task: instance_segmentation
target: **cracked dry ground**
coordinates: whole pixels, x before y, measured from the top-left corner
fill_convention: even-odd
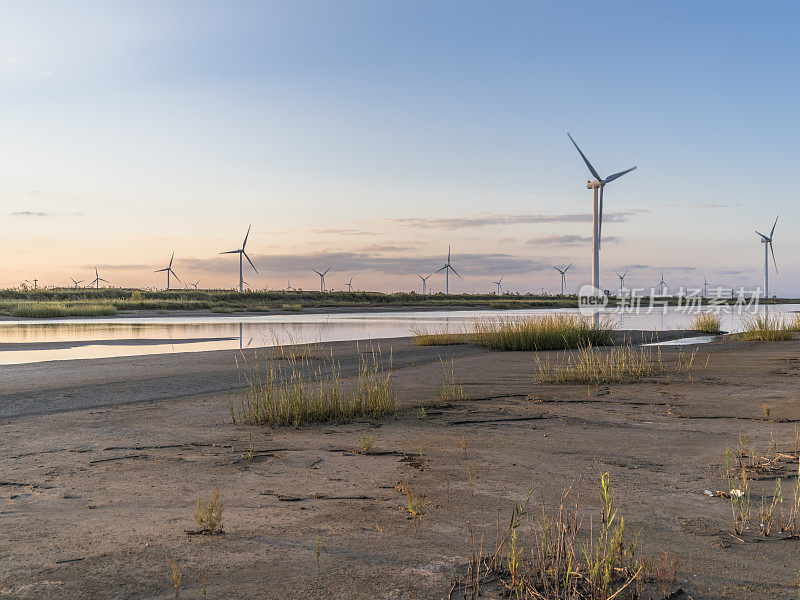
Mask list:
[[[231,425],[226,394],[8,418],[0,428],[0,598],[168,598],[174,596],[166,553],[176,560],[183,575],[181,598],[201,598],[199,571],[206,570],[208,598],[446,598],[457,571],[469,557],[468,523],[491,546],[511,509],[533,483],[535,508],[555,509],[563,488],[579,494],[585,523],[597,517],[596,466],[610,473],[617,503],[630,532],[638,532],[646,554],[675,553],[681,557],[677,583],[686,598],[787,598],[796,596],[796,573],[800,563],[798,540],[734,535],[729,500],[704,494],[704,490],[726,490],[722,467],[724,447],[737,448],[739,434],[749,436],[751,450],[775,444],[779,450],[796,452],[800,342],[772,343],[717,342],[699,347],[690,373],[676,368],[693,349],[663,348],[667,374],[635,383],[604,386],[534,384],[535,353],[485,352],[465,345],[440,350],[452,358],[456,381],[463,384],[465,399],[446,403],[438,397],[444,371],[436,350],[415,348],[409,340],[392,340],[394,353],[405,358],[394,372],[398,401],[406,409],[395,420],[275,429]],[[224,506],[224,536],[189,536],[196,500],[218,486]],[[426,496],[425,513],[419,521],[406,518],[404,486]],[[354,353],[355,343],[338,343],[334,350],[343,360]],[[371,455],[355,453],[366,435],[375,438]],[[754,490],[771,489],[775,481],[753,481]],[[788,495],[794,484],[789,475],[795,466],[785,466]],[[420,405],[426,406],[426,419],[418,419]]]

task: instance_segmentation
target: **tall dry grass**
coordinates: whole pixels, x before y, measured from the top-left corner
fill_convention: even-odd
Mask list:
[[[263,366],[257,357],[255,363],[237,360],[244,385],[243,390],[228,402],[232,422],[253,425],[285,426],[290,425],[297,427],[307,423],[330,422],[344,423],[358,417],[379,418],[396,413],[396,400],[392,377],[391,356],[386,367],[379,347],[371,346],[367,352],[358,351],[359,361],[355,382],[351,385],[343,385],[339,362],[331,355],[320,359],[308,354],[297,354],[291,346],[286,352],[283,347],[275,349],[263,359]]]
[[[630,344],[625,346],[606,348],[599,348],[593,345],[582,346],[570,352],[565,351],[560,360],[552,361],[549,357],[543,360],[536,356],[537,370],[535,378],[536,383],[551,384],[577,383],[584,384],[602,384],[626,382],[656,375],[664,371],[661,354],[661,349],[657,346],[634,346]]]

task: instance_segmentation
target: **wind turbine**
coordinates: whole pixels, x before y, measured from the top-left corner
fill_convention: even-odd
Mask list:
[[[771,251],[776,273],[778,271],[773,248],[773,237],[779,214],[776,218],[775,222],[769,236],[767,236],[757,231],[755,232],[761,237],[761,241],[765,246],[764,273],[764,297],[765,299],[769,298],[768,277],[768,259],[769,253]]]
[[[349,281],[346,284],[348,293],[352,292],[351,291],[352,281],[352,276]]]
[[[166,272],[167,276],[167,290],[171,289],[170,288],[170,273],[180,282],[181,281],[172,269],[172,265],[174,257],[174,253],[173,251],[171,258],[167,267],[153,272]]]
[[[98,272],[97,267],[95,267],[96,273],[96,277],[90,284],[90,288],[93,284],[98,290],[99,288],[99,283],[102,282],[109,283],[108,281],[104,279],[99,277],[99,273]]]
[[[599,273],[600,269],[599,262],[599,254],[601,243],[601,238],[603,207],[603,190],[605,185],[636,169],[636,166],[620,172],[610,175],[603,180],[588,160],[570,134],[568,132],[568,136],[579,153],[595,180],[587,182],[587,188],[593,190],[593,250],[592,273],[592,286],[594,287],[595,293],[599,293],[600,287]],[[595,327],[599,326],[599,313],[595,312],[593,316],[593,324]]]
[[[249,263],[255,272],[259,274],[256,268],[245,251],[245,248],[251,227],[249,226],[245,237],[241,249],[232,250],[230,251],[222,252],[219,254],[239,254],[239,260],[240,264],[239,273],[239,291],[242,292],[244,287],[243,272],[243,264],[242,257],[246,258]]]
[[[497,294],[498,296],[501,295],[502,286],[501,285],[503,278],[502,274],[500,278],[498,281],[493,282],[496,286],[497,284]]]
[[[74,286],[77,290],[79,284],[83,282],[83,280],[75,280],[74,278],[70,277],[74,284]]]
[[[622,292],[624,287],[624,279],[628,272],[627,269],[622,275],[618,274],[617,275],[620,281],[620,289],[619,287],[620,294],[618,295],[622,296]]]
[[[706,298],[708,297],[708,287],[709,283],[707,281],[706,276],[704,276],[703,293],[703,297]]]
[[[659,295],[664,295],[664,291],[668,286],[666,282],[665,283],[663,275],[663,271],[662,269],[662,274],[660,282],[658,283],[656,287],[660,289]]]
[[[449,294],[449,272],[451,271],[460,278],[461,277],[457,272],[451,265],[451,255],[450,246],[448,246],[448,255],[446,264],[442,267],[436,271],[436,273],[440,272],[444,270],[446,274],[446,294],[450,295]]]
[[[324,272],[320,272],[315,270],[312,270],[320,276],[321,283],[320,284],[320,291],[323,292],[325,291],[324,284],[324,276],[330,271],[332,267],[328,267]]]
[[[296,289],[292,287],[289,280],[287,280],[287,286],[286,291],[296,291]]]
[[[420,276],[422,275],[417,274],[417,275],[422,281],[423,288],[422,291],[422,295],[426,295],[426,285],[427,279],[431,277],[433,275],[431,274],[430,274],[425,277]]]
[[[566,281],[565,273],[573,266],[571,262],[566,268],[562,269],[556,266],[553,266],[554,269],[561,273],[561,294],[563,297]]]
[[[200,280],[197,280],[196,282],[188,284],[191,285],[194,289],[198,289],[198,285]]]

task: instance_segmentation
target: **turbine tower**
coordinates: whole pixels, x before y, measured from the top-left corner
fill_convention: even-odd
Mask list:
[[[593,250],[592,273],[592,285],[594,288],[594,293],[599,293],[600,287],[599,270],[600,272],[599,257],[601,242],[602,219],[603,211],[603,190],[605,185],[632,171],[637,168],[636,166],[620,172],[610,175],[603,180],[588,160],[570,134],[568,132],[568,136],[579,153],[595,180],[587,182],[587,188],[593,190]],[[593,324],[595,327],[599,326],[599,312],[593,313]]]
[[[446,274],[446,294],[450,295],[449,294],[449,272],[452,271],[456,276],[461,277],[457,272],[451,265],[451,255],[450,246],[448,246],[448,255],[446,264],[442,267],[436,271],[436,273],[440,272],[444,270]]]
[[[352,276],[349,281],[346,284],[348,293],[352,292],[351,291],[352,281]]]
[[[566,279],[565,274],[573,264],[571,262],[566,268],[562,269],[556,266],[553,266],[554,269],[558,271],[561,275],[561,294],[563,297],[566,283]]]
[[[332,267],[328,267],[324,272],[318,272],[320,271],[312,270],[320,276],[320,291],[323,292],[325,291],[324,282],[324,276],[330,271]]]
[[[242,292],[244,287],[243,272],[243,262],[242,257],[246,258],[248,262],[256,273],[259,274],[256,268],[245,251],[246,244],[249,234],[251,226],[249,226],[241,248],[234,250],[219,253],[222,254],[239,254],[239,291]]]
[[[703,297],[706,298],[708,297],[708,287],[709,283],[707,281],[706,276],[704,276],[703,293]]]
[[[431,277],[433,275],[431,274],[427,275],[426,277],[422,277],[421,275],[417,274],[417,275],[422,281],[422,287],[423,285],[422,291],[422,295],[426,295],[426,285],[427,279]]]
[[[83,282],[83,280],[75,280],[74,278],[70,277],[73,283],[75,288],[77,289],[79,284]]]
[[[170,288],[170,273],[180,282],[181,281],[172,269],[172,265],[174,257],[174,253],[173,251],[171,258],[167,267],[159,270],[153,271],[157,273],[160,272],[166,272],[167,278],[167,285],[166,289],[169,290]]]
[[[502,287],[501,285],[503,278],[502,274],[498,281],[493,282],[497,287],[497,296],[501,295]]]
[[[776,218],[775,222],[769,236],[767,236],[757,231],[756,232],[761,238],[761,243],[763,243],[765,247],[764,270],[764,298],[769,299],[768,276],[768,261],[769,253],[771,251],[776,273],[778,272],[777,265],[775,258],[773,246],[773,237],[779,214]]]
[[[624,286],[624,279],[628,272],[627,270],[621,275],[617,273],[617,277],[619,278],[620,282],[619,295],[622,296],[622,294]]]
[[[99,277],[99,273],[98,272],[97,267],[95,267],[96,273],[96,278],[91,282],[89,288],[93,285],[98,289],[99,289],[99,283],[102,282],[109,283],[108,281],[104,279]]]

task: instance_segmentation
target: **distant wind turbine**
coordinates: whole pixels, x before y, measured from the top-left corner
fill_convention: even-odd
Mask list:
[[[70,278],[73,282],[75,288],[77,289],[79,285],[79,284],[83,282],[83,280],[75,280],[74,278],[70,277]]]
[[[171,258],[167,267],[165,268],[154,271],[155,273],[162,272],[166,272],[167,280],[167,285],[166,289],[169,290],[170,288],[170,273],[180,282],[181,281],[172,269],[172,265],[174,257],[174,253],[173,251]]]
[[[444,266],[437,270],[436,273],[440,272],[444,270],[446,274],[446,294],[450,295],[449,294],[449,272],[452,271],[456,276],[461,277],[456,270],[452,267],[451,262],[451,253],[450,246],[448,246],[448,252],[447,261]]]
[[[703,297],[706,298],[708,297],[708,287],[709,283],[707,281],[706,276],[704,276],[703,293]]]
[[[565,291],[566,279],[565,273],[573,266],[571,262],[566,268],[562,269],[556,266],[553,266],[554,269],[558,271],[561,275],[561,295],[563,296]]]
[[[619,292],[620,290],[620,295],[621,297],[624,286],[624,279],[628,272],[627,270],[621,275],[617,273],[617,277],[618,277],[620,281],[620,285]]]
[[[296,289],[292,287],[289,280],[287,280],[287,286],[286,291],[296,291]]]
[[[417,275],[422,281],[422,295],[426,295],[426,285],[427,279],[428,279],[433,275],[431,274],[430,274],[424,277],[418,274]]]
[[[330,271],[332,267],[328,267],[324,272],[321,272],[314,270],[313,271],[320,276],[320,291],[323,292],[325,291],[324,278],[325,274],[326,274]]]
[[[659,295],[665,295],[665,290],[668,286],[666,282],[665,283],[664,278],[663,269],[661,279],[657,286],[660,290]]]
[[[244,287],[243,272],[243,262],[242,257],[246,258],[248,262],[256,273],[259,274],[256,268],[245,251],[246,244],[251,227],[249,226],[241,248],[234,250],[219,253],[222,254],[239,254],[239,260],[240,264],[239,273],[239,291],[242,292]]]
[[[95,267],[96,273],[96,278],[91,282],[89,288],[93,285],[99,290],[99,286],[100,282],[110,283],[108,281],[104,279],[99,277],[99,273],[98,272],[97,267]]]
[[[767,236],[757,231],[755,232],[761,237],[761,241],[765,246],[764,273],[764,297],[765,299],[769,298],[768,277],[768,261],[769,253],[771,251],[776,273],[778,272],[777,265],[775,258],[773,246],[773,238],[775,229],[779,215],[776,218],[775,222],[769,236]]]
[[[601,238],[603,207],[603,190],[605,185],[636,169],[636,166],[620,172],[611,175],[603,179],[594,168],[588,160],[570,134],[568,132],[568,136],[579,153],[595,180],[587,182],[587,189],[593,189],[594,198],[593,213],[593,250],[592,273],[592,284],[597,294],[600,287],[600,281],[599,277],[600,271],[599,258],[599,254],[601,243]],[[599,313],[595,312],[593,316],[593,324],[595,327],[599,326]]]
[[[201,280],[197,280],[196,282],[188,284],[191,285],[194,289],[198,289],[198,285],[200,281]]]
[[[498,281],[493,282],[497,287],[497,296],[501,295],[502,287],[501,283],[502,284],[503,277],[502,274]]]
[[[351,292],[352,282],[352,276],[349,281],[346,284],[348,293]]]

